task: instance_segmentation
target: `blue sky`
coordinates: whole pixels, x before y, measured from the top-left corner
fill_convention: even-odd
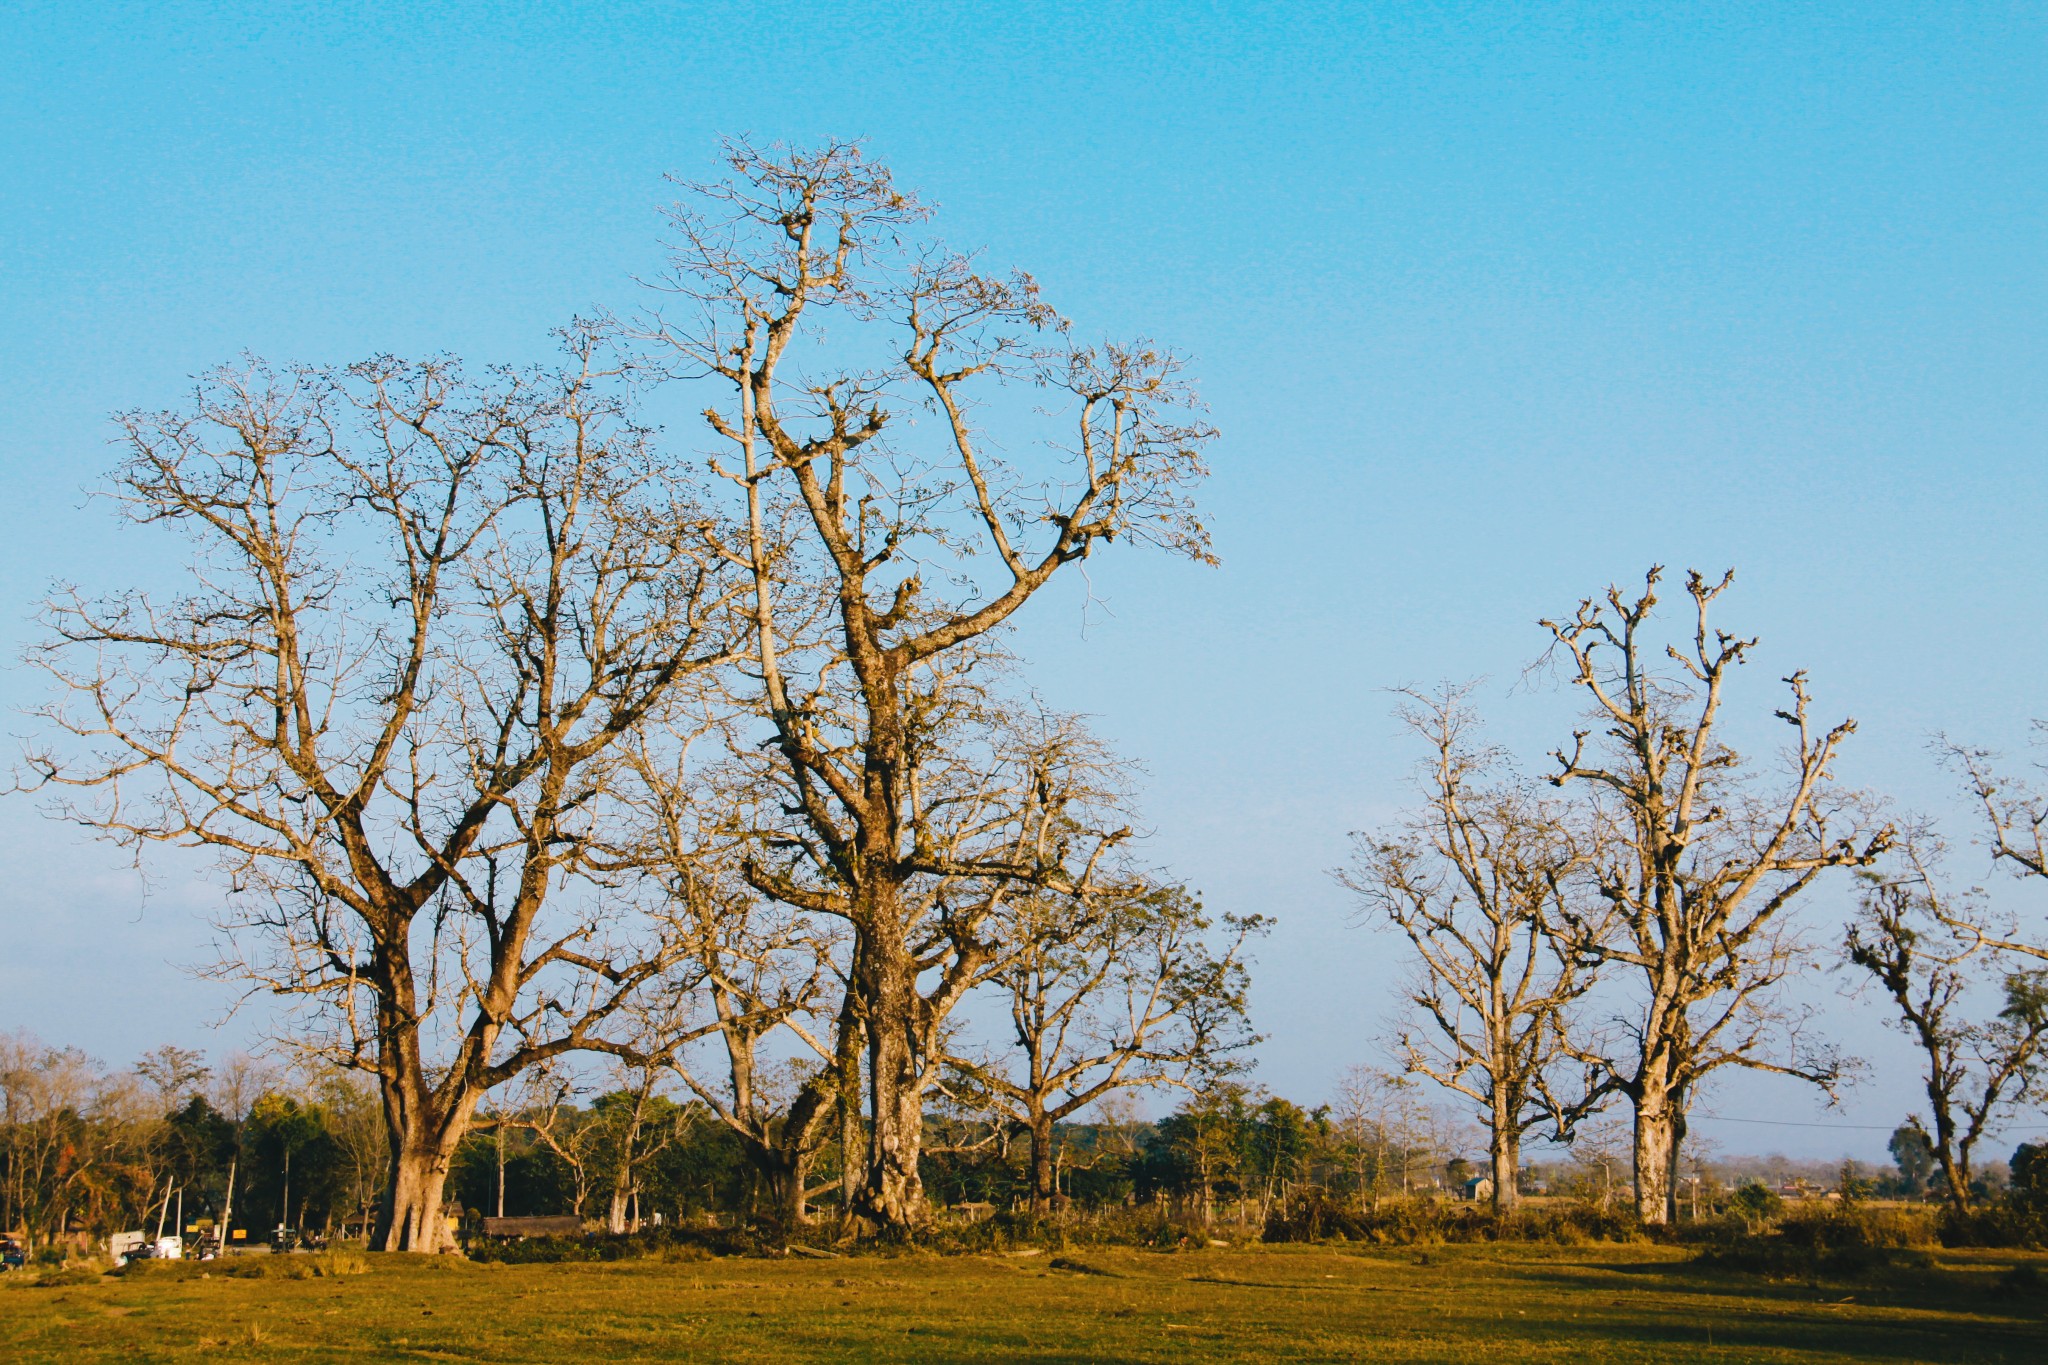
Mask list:
[[[2016,748],[2047,711],[2038,520],[2047,489],[2048,19],[2037,5],[15,5],[0,19],[0,564],[9,644],[51,577],[151,581],[162,555],[81,493],[108,462],[108,413],[177,402],[188,375],[247,349],[279,360],[452,350],[477,361],[531,359],[578,309],[632,304],[631,276],[654,266],[662,174],[711,171],[717,136],[861,137],[939,205],[954,240],[1032,270],[1084,331],[1145,332],[1187,350],[1224,438],[1206,499],[1225,564],[1218,571],[1117,555],[1036,608],[1023,630],[1047,697],[1091,713],[1149,772],[1155,850],[1219,906],[1279,916],[1258,980],[1267,1084],[1306,1100],[1366,1058],[1385,1007],[1389,950],[1353,923],[1325,873],[1350,830],[1387,817],[1412,757],[1394,730],[1383,689],[1486,675],[1505,693],[1540,648],[1539,617],[1653,561],[1739,570],[1728,619],[1764,637],[1742,699],[1762,708],[1793,666],[1811,672],[1822,708],[1861,722],[1843,774],[1942,813],[1956,804],[1925,746],[1936,730]],[[219,1047],[220,990],[170,966],[200,957],[210,890],[172,863],[144,906],[133,874],[19,799],[0,804],[0,1026],[27,1025],[119,1061],[167,1038]],[[1804,987],[1854,1049],[1884,1063],[1843,1115],[1771,1083],[1731,1085],[1710,1103],[1730,1113],[1888,1126],[1912,1104],[1908,1058],[1817,975]],[[1498,695],[1499,733],[1533,757],[1571,726],[1571,703],[1542,685]],[[1881,1152],[1875,1129],[1708,1130],[1729,1149]],[[19,670],[0,682],[15,707],[37,699]],[[1959,849],[1958,872],[1983,877],[1981,857]]]

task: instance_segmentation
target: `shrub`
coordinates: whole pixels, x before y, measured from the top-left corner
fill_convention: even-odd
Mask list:
[[[338,1277],[367,1273],[371,1267],[368,1256],[360,1250],[348,1248],[327,1251],[308,1258],[312,1263],[314,1274],[321,1277]]]
[[[258,1256],[239,1256],[220,1263],[219,1274],[235,1278],[275,1280],[302,1280],[312,1278],[316,1275],[311,1256],[286,1253]]]
[[[1802,1204],[1780,1220],[1776,1232],[1788,1244],[1805,1247],[1823,1254],[1856,1248],[1887,1250],[1924,1250],[1940,1244],[1934,1212],[1923,1207],[1873,1208],[1866,1205],[1813,1202]]]
[[[1952,1247],[2017,1248],[2048,1248],[2048,1209],[2036,1207],[2026,1197],[2010,1197],[1961,1212],[1947,1207],[1939,1214],[1938,1231],[1941,1244]]]
[[[1299,1242],[1335,1239],[1386,1245],[1492,1242],[1546,1242],[1571,1246],[1586,1242],[1633,1240],[1641,1231],[1632,1214],[1601,1210],[1596,1204],[1574,1200],[1519,1205],[1503,1213],[1487,1205],[1450,1204],[1426,1199],[1389,1200],[1376,1209],[1363,1211],[1343,1205],[1316,1191],[1270,1214],[1263,1235],[1267,1242]]]
[[[1742,1185],[1729,1200],[1731,1210],[1747,1222],[1752,1232],[1758,1231],[1772,1222],[1784,1211],[1784,1201],[1778,1194],[1759,1182],[1751,1181]]]
[[[1775,1227],[1761,1227],[1754,1212],[1731,1213],[1729,1220],[1681,1229],[1680,1239],[1706,1244],[1694,1259],[1699,1265],[1770,1276],[1811,1280],[1820,1276],[1857,1277],[1886,1269],[1923,1268],[1931,1262],[1927,1249],[1939,1243],[1930,1209],[1876,1209],[1857,1204],[1804,1203],[1786,1212],[1782,1212]]]
[[[167,1259],[145,1258],[130,1261],[113,1269],[110,1273],[123,1279],[151,1278],[156,1279],[179,1279],[192,1278],[203,1272],[201,1262],[182,1259]]]
[[[468,1246],[469,1259],[481,1263],[525,1264],[529,1263],[606,1262],[657,1258],[667,1260],[690,1259],[705,1255],[764,1255],[768,1249],[755,1232],[745,1229],[665,1227],[619,1236],[604,1234],[538,1237],[509,1240],[476,1239]]]

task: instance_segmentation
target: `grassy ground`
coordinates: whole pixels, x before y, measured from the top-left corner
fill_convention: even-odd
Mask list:
[[[1450,1360],[1482,1365],[1527,1361],[2048,1361],[2048,1276],[2014,1283],[2014,1253],[1942,1253],[1933,1268],[1852,1283],[1779,1282],[1685,1266],[1681,1253],[1657,1247],[1478,1247],[1394,1251],[1285,1247],[1171,1253],[1097,1249],[1057,1256],[977,1256],[482,1266],[453,1259],[371,1258],[367,1273],[306,1279],[230,1278],[192,1265],[59,1287],[0,1286],[0,1357],[14,1363],[191,1360],[557,1362],[890,1360],[933,1361]]]

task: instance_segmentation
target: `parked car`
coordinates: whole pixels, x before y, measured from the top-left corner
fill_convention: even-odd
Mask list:
[[[11,1237],[0,1238],[0,1273],[23,1267],[26,1262],[26,1251],[22,1243]]]

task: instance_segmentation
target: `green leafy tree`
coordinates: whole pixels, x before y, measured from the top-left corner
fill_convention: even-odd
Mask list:
[[[1307,1174],[1310,1158],[1318,1146],[1316,1124],[1302,1108],[1280,1097],[1269,1097],[1247,1111],[1240,1127],[1240,1185],[1257,1195],[1261,1222],[1274,1203]]]
[[[2010,1186],[2012,1198],[2023,1207],[2036,1212],[2048,1212],[2048,1143],[2022,1143],[2015,1151],[2010,1161]]]
[[[1915,1114],[1893,1132],[1888,1143],[1888,1149],[1898,1170],[1900,1182],[1908,1194],[1924,1191],[1935,1166],[1934,1146],[1919,1117]]]
[[[1190,1096],[1174,1113],[1161,1120],[1146,1150],[1140,1185],[1156,1191],[1171,1192],[1196,1199],[1204,1222],[1213,1222],[1215,1201],[1219,1195],[1239,1191],[1249,1088],[1238,1082],[1219,1081]]]

